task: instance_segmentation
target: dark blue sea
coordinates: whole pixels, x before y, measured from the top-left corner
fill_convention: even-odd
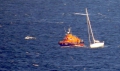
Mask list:
[[[120,71],[120,0],[0,0],[0,71]],[[86,46],[85,48],[61,48],[58,44],[59,41],[62,40],[65,35],[65,29],[69,28],[70,27],[71,27],[72,33],[82,39],[83,39]],[[91,23],[95,38],[106,43],[105,44],[104,48],[100,48],[94,49],[89,48],[88,35],[87,30],[87,26],[85,12],[85,8],[89,9],[88,10]],[[32,39],[26,39],[24,38],[28,36],[32,37],[30,38]]]

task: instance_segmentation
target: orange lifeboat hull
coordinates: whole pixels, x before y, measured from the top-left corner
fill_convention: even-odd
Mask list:
[[[58,44],[63,47],[84,47],[84,42],[78,43],[80,44],[76,44],[65,42],[61,42],[61,40]]]

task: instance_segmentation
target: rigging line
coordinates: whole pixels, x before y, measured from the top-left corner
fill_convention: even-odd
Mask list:
[[[90,29],[88,23],[88,18],[87,20],[87,25],[88,29],[89,41],[90,45],[91,44],[90,33]]]
[[[90,22],[88,15],[87,8],[86,9],[87,18],[90,30],[92,37],[92,38],[95,44],[95,39],[93,34]]]
[[[86,13],[87,24],[88,30],[89,42],[91,45],[91,39],[90,34],[91,36],[90,31],[89,23],[88,19],[87,12]]]

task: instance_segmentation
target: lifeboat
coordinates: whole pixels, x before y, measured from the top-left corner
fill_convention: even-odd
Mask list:
[[[62,40],[57,43],[61,46],[66,47],[74,47],[72,46],[79,47],[84,47],[84,41],[71,33],[71,29],[69,27],[68,31],[63,39],[64,40]]]

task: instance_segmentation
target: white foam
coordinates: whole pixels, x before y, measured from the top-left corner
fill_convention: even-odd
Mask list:
[[[30,36],[26,36],[25,38],[26,40],[31,39],[37,39],[34,37]]]
[[[81,13],[73,13],[76,15],[85,15],[87,14]]]

